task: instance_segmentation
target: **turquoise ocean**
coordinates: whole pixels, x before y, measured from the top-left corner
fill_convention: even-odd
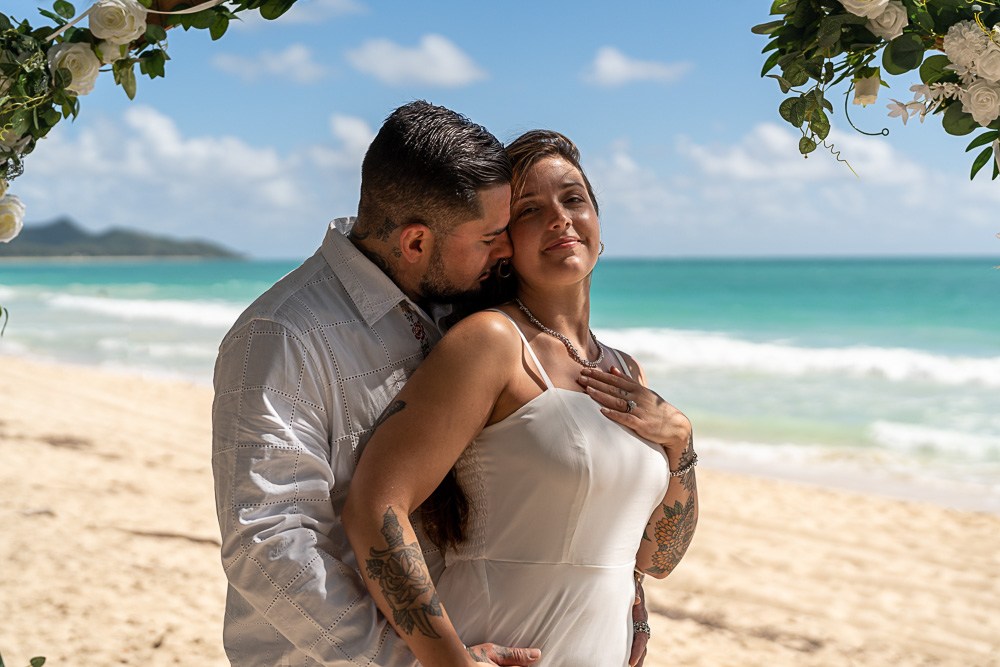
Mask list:
[[[592,328],[603,341],[632,353],[643,365],[652,388],[692,417],[702,460],[708,465],[905,495],[933,496],[953,506],[1000,511],[1000,275],[995,258],[963,259],[683,259],[603,259],[594,275]],[[299,263],[292,261],[7,261],[0,263],[0,303],[12,313],[0,345],[1,354],[181,378],[209,385],[218,342],[241,311],[263,290]]]

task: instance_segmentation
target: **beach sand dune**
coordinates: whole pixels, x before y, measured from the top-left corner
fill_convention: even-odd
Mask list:
[[[225,588],[219,558],[210,464],[210,389],[188,383],[111,374],[93,369],[50,365],[5,357],[0,360],[0,647],[8,667],[23,667],[31,656],[46,655],[50,665],[226,665],[220,631]],[[1000,665],[1000,517],[714,471],[706,460],[698,472],[703,514],[695,542],[682,565],[665,581],[646,580],[653,633],[648,666],[977,665]]]

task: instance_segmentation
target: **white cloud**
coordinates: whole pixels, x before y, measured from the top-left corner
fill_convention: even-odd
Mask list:
[[[332,138],[298,150],[285,151],[227,136],[185,136],[172,119],[151,108],[139,104],[126,109],[121,119],[93,118],[80,128],[58,126],[29,158],[29,168],[16,182],[17,193],[28,203],[28,222],[42,222],[67,214],[88,228],[127,227],[184,237],[211,238],[263,257],[301,256],[311,251],[322,237],[325,223],[336,216],[353,214],[357,204],[361,158],[370,129],[362,119],[336,115],[331,121]]]
[[[584,75],[584,79],[598,85],[607,86],[617,86],[640,81],[663,83],[672,83],[683,77],[692,67],[691,62],[669,63],[637,60],[630,58],[614,47],[602,47],[598,51],[592,64]]]
[[[326,68],[315,61],[309,49],[302,44],[293,44],[283,51],[277,53],[265,51],[254,57],[247,57],[230,54],[218,54],[212,60],[212,64],[221,71],[238,76],[244,80],[252,82],[267,78],[285,78],[303,84],[315,83],[325,77],[327,73]]]
[[[386,39],[369,40],[347,54],[348,61],[359,71],[373,76],[384,83],[392,85],[409,84],[422,84],[446,87],[456,87],[465,85],[488,78],[486,72],[477,66],[472,59],[453,43],[443,36],[431,34],[423,37],[415,48],[404,47]]]
[[[364,119],[334,114],[330,119],[330,130],[334,138],[338,140],[340,148],[334,148],[323,146],[314,146],[311,154],[316,162],[326,167],[332,167],[344,169],[359,169],[367,149],[376,133]]]
[[[627,144],[616,143],[607,154],[592,159],[591,176],[602,204],[602,220],[609,249],[616,255],[759,255],[940,254],[996,252],[996,215],[989,213],[1000,201],[1000,194],[989,180],[969,181],[965,173],[938,172],[934,165],[917,162],[883,139],[847,135],[834,137],[835,144],[860,175],[860,179],[821,148],[804,160],[797,151],[797,132],[775,125],[761,124],[731,144],[710,144],[679,138],[675,155],[663,156],[644,149],[646,160],[654,158],[670,166],[659,171],[635,156]]]
[[[785,180],[816,182],[830,179],[843,180],[855,180],[859,177],[867,181],[883,184],[920,183],[929,178],[926,168],[894,150],[890,143],[858,136],[832,133],[826,143],[833,151],[821,145],[807,158],[803,158],[798,149],[799,134],[776,124],[766,123],[756,126],[737,143],[729,145],[698,145],[683,139],[680,144],[681,153],[691,159],[705,174],[744,181]],[[850,166],[837,160],[833,155],[837,152]]]

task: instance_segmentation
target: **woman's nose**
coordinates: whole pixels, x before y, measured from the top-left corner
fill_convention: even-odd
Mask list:
[[[551,228],[557,228],[569,226],[572,220],[565,209],[560,206],[555,208],[552,218],[549,223]]]

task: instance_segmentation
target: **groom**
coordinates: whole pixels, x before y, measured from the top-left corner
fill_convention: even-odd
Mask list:
[[[511,167],[502,145],[489,131],[454,112],[419,100],[398,108],[388,117],[365,154],[358,217],[334,220],[317,252],[264,293],[243,313],[221,343],[215,370],[213,416],[213,461],[217,510],[222,536],[222,563],[229,582],[224,627],[224,644],[231,663],[240,667],[319,665],[397,667],[416,665],[412,654],[378,611],[357,571],[358,565],[339,518],[358,457],[380,414],[441,336],[441,320],[451,312],[447,305],[476,295],[495,264],[512,253],[506,230],[509,218]],[[538,650],[486,644],[469,648],[476,660],[497,665],[528,665],[538,660]],[[424,555],[434,575],[443,567],[442,555],[430,549]]]

